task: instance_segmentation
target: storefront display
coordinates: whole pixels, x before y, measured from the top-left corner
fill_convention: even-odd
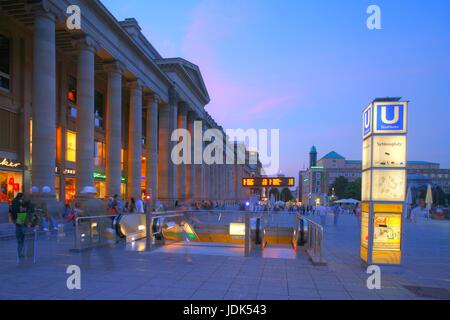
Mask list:
[[[76,193],[76,182],[75,178],[65,178],[65,197],[66,201],[72,201],[75,199]]]
[[[16,160],[5,158],[0,158],[0,202],[8,202],[12,201],[17,194],[23,191],[23,184],[22,163]]]
[[[99,181],[95,180],[94,183],[96,191],[96,197],[102,199],[106,198],[106,183],[103,181]]]
[[[8,202],[13,200],[17,193],[22,192],[22,183],[23,177],[22,173],[4,171],[0,171],[0,202]]]

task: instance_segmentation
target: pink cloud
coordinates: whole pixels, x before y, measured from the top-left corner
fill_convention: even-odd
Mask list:
[[[252,72],[252,70],[239,70],[239,74],[226,67],[233,61],[221,61],[221,51],[226,45],[227,41],[231,41],[241,30],[251,27],[253,13],[257,11],[254,5],[259,2],[239,2],[207,0],[202,2],[192,11],[190,21],[181,47],[182,55],[193,62],[199,65],[211,98],[211,103],[206,108],[220,125],[227,127],[245,126],[249,119],[255,118],[258,113],[262,116],[267,112],[295,105],[298,95],[291,92],[299,92],[294,88],[288,88],[284,85],[274,84],[267,81],[259,84],[253,80],[250,85],[240,76],[246,72]],[[285,113],[280,112],[277,117]]]
[[[208,0],[203,2],[194,9],[192,13],[191,20],[186,32],[185,38],[182,45],[182,51],[184,55],[194,63],[198,64],[200,68],[211,97],[211,104],[206,108],[221,125],[228,120],[231,113],[237,113],[242,110],[242,105],[245,105],[245,101],[250,101],[255,95],[249,87],[241,83],[221,67],[221,62],[219,58],[219,50],[220,45],[244,26],[247,20],[248,16],[242,8],[242,4],[236,3]]]
[[[260,113],[269,111],[283,107],[285,107],[289,104],[293,102],[295,100],[293,96],[282,96],[278,97],[272,97],[262,101],[257,104],[248,111],[251,113]]]

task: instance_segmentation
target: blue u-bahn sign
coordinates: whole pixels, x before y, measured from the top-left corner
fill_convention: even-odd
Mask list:
[[[374,109],[374,133],[406,133],[406,129],[407,111],[406,103],[397,103],[389,104],[383,103],[385,104],[375,104]]]
[[[372,117],[373,119],[372,112],[372,104],[363,111],[363,138],[365,138],[372,133]]]

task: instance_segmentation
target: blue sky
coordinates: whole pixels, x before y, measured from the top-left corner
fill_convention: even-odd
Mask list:
[[[320,156],[334,150],[350,159],[361,159],[361,111],[374,97],[399,96],[410,101],[408,153],[408,160],[425,160],[439,162],[448,169],[450,164],[450,0],[371,0],[167,0],[101,0],[119,20],[134,16],[138,20],[146,36],[164,57],[180,56],[197,64],[201,69],[212,100],[206,108],[223,128],[279,128],[281,137],[281,168],[284,174],[297,176],[297,171],[307,165],[309,148],[315,144]],[[382,30],[368,30],[366,8],[372,4],[380,5],[382,15]]]

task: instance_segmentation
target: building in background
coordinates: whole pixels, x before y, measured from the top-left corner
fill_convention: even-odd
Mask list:
[[[353,182],[361,178],[362,164],[362,160],[348,160],[343,156],[334,151],[330,152],[318,160],[316,147],[313,146],[310,151],[310,163],[308,168],[299,172],[299,184],[298,195],[302,203],[311,205],[318,204],[329,204],[332,193],[330,187],[338,177],[345,177],[349,182]],[[450,193],[450,169],[441,169],[440,164],[424,161],[407,161],[408,185],[416,189],[431,183],[435,187],[440,187],[446,193]]]
[[[175,143],[171,139],[171,133],[178,128],[188,129],[193,137],[195,121],[202,121],[202,132],[212,128],[219,129],[226,138],[225,132],[205,110],[210,98],[199,67],[183,58],[164,58],[144,36],[137,21],[133,18],[118,21],[99,0],[84,0],[76,1],[82,12],[81,30],[70,30],[66,24],[68,2],[63,0],[19,0],[15,1],[0,1],[0,220],[8,215],[8,203],[19,191],[31,196],[40,203],[46,203],[49,210],[61,210],[63,202],[75,199],[81,202],[91,199],[102,199],[118,194],[126,198],[152,194],[169,208],[177,202],[209,200],[231,203],[239,201],[243,192],[236,174],[249,168],[244,164],[191,164],[175,165],[171,160],[171,150]],[[234,152],[231,146],[224,141],[224,152]],[[201,153],[205,145],[199,145]]]

